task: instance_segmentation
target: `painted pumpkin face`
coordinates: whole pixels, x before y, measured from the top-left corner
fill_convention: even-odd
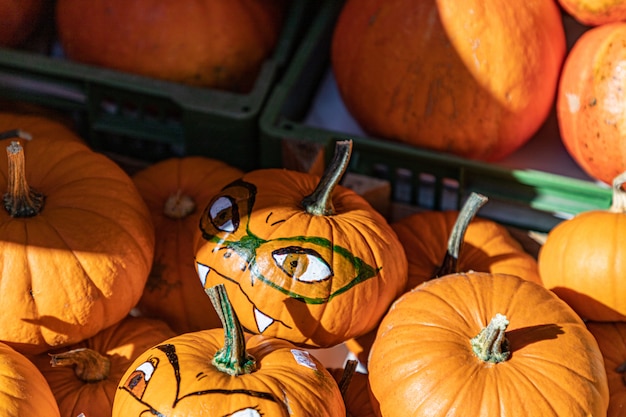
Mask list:
[[[307,213],[300,205],[301,199],[316,187],[316,178],[308,174],[279,170],[260,170],[251,173],[225,187],[206,208],[200,220],[201,239],[196,240],[196,266],[201,282],[205,288],[224,282],[234,308],[242,324],[248,331],[289,340],[295,343],[319,347],[335,345],[374,326],[406,281],[407,267],[406,257],[397,237],[383,217],[372,209],[366,201],[349,189],[338,186],[332,198],[337,213],[331,216],[318,216]]]

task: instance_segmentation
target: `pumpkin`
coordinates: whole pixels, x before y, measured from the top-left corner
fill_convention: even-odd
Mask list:
[[[558,2],[567,14],[571,16],[577,21],[588,26],[597,26],[626,20],[626,2],[619,0],[558,0]]]
[[[133,180],[150,211],[155,228],[156,240],[153,266],[142,296],[135,311],[136,314],[163,320],[178,334],[221,326],[220,322],[200,283],[195,269],[193,241],[201,212],[211,198],[227,184],[241,176],[243,172],[221,161],[201,156],[188,156],[180,158],[171,158],[152,164],[133,175]]]
[[[388,307],[404,288],[407,276],[407,260],[399,240],[383,216],[371,207],[367,201],[352,190],[337,184],[346,169],[352,151],[352,141],[337,141],[335,155],[322,177],[285,169],[260,169],[249,172],[217,194],[204,210],[196,238],[195,260],[199,277],[205,289],[220,283],[225,284],[234,308],[244,328],[251,332],[284,339],[301,346],[313,348],[334,346],[371,330],[380,319]]]
[[[626,323],[622,322],[587,322],[586,324],[589,331],[594,335],[604,359],[605,368],[607,375],[610,396],[607,417],[618,417],[622,416],[626,407]]]
[[[30,358],[49,384],[62,416],[77,416],[81,412],[90,417],[111,417],[112,404],[120,378],[135,359],[146,350],[175,335],[164,321],[129,316],[89,338],[74,345],[61,349],[56,349]]]
[[[0,0],[0,15],[3,19],[2,25],[0,25],[0,47],[20,47],[39,29],[44,16],[51,4],[50,0]]]
[[[206,290],[223,322],[223,328],[210,329],[178,335],[148,350],[137,358],[121,379],[114,400],[112,417],[124,417],[154,415],[173,417],[192,416],[314,416],[318,417],[345,416],[345,409],[337,383],[319,361],[306,350],[299,349],[287,341],[245,333],[230,303],[224,287],[220,286]]]
[[[66,56],[73,60],[164,80],[198,86],[241,92],[248,92],[252,87],[264,61],[270,55],[278,41],[288,1],[282,0],[234,0],[226,2],[212,0],[168,2],[149,0],[136,1],[116,0],[91,0],[87,14],[82,0],[57,0],[56,5],[56,24],[60,43]]]
[[[358,361],[354,360],[348,360],[343,368],[328,368],[328,370],[338,384],[346,407],[347,417],[377,417],[377,403],[370,393],[368,375],[367,373],[363,373],[356,370]]]
[[[469,272],[447,275],[421,284],[398,299],[381,322],[370,356],[369,377],[372,393],[380,405],[381,415],[385,417],[408,416],[560,416],[565,417],[606,416],[609,397],[607,378],[598,344],[581,319],[567,304],[541,285],[512,275]]]
[[[626,283],[622,278],[626,270],[622,263],[626,253],[624,246],[624,236],[626,236],[626,192],[623,188],[626,177],[626,172],[616,177],[613,183],[612,205],[608,210],[592,210],[584,212],[561,222],[551,229],[539,251],[538,260],[540,275],[545,286],[553,291],[564,300],[580,315],[584,318],[597,321],[626,321]]]
[[[0,143],[5,150],[0,155],[0,188],[5,190],[0,218],[0,264],[2,287],[0,302],[6,314],[0,315],[0,339],[22,353],[35,354],[54,348],[79,342],[114,324],[127,315],[140,298],[152,263],[154,247],[154,229],[146,206],[129,176],[110,159],[93,151],[66,132],[62,135],[38,135],[29,140],[3,139]],[[24,124],[15,126],[27,130],[34,126]],[[8,132],[9,137],[18,132]]]
[[[61,416],[54,396],[46,380],[33,363],[22,354],[16,351],[6,344],[0,342],[0,414],[4,417],[38,416],[55,417]]]
[[[621,46],[626,40],[626,22],[620,22],[591,28],[581,35],[574,44],[564,63],[556,103],[557,119],[561,139],[568,153],[579,166],[590,176],[595,179],[610,185],[614,177],[626,169],[626,154],[622,148],[623,137],[620,132],[626,121],[621,110],[624,106],[625,100],[619,93],[625,84],[623,72],[623,63],[626,58],[626,51]]]
[[[331,62],[339,93],[347,109],[362,128],[372,136],[473,159],[492,161],[504,158],[526,143],[540,128],[551,112],[561,66],[566,50],[565,34],[559,8],[553,0],[538,0],[519,2],[504,0],[481,0],[463,1],[441,0],[348,0],[341,11],[332,36]]]

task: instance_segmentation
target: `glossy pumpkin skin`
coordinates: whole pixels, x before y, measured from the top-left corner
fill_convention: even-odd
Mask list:
[[[45,379],[33,363],[24,356],[5,344],[0,342],[0,414],[5,417],[39,416],[54,417],[61,417],[60,412],[52,392]]]
[[[622,416],[626,407],[626,382],[624,379],[624,363],[626,360],[626,323],[620,322],[587,322],[587,327],[597,340],[600,349],[603,355],[608,382],[610,397],[607,417],[618,417]]]
[[[59,0],[56,5],[56,19],[60,42],[68,58],[82,62],[190,85],[243,92],[247,92],[252,86],[263,62],[273,50],[278,40],[288,2],[281,0],[236,0],[225,2],[212,0],[171,2],[147,0],[129,2],[125,0],[98,0],[90,2],[90,13],[85,13],[82,0]]]
[[[313,416],[326,417],[345,416],[345,408],[337,385],[332,377],[319,361],[305,350],[298,349],[288,342],[259,336],[245,335],[247,352],[257,360],[257,370],[249,374],[231,376],[219,370],[211,363],[211,359],[224,344],[224,332],[221,328],[183,334],[163,342],[138,357],[122,378],[114,400],[113,417],[142,416],[159,412],[169,417],[196,416],[232,416],[236,415],[257,416]],[[145,373],[150,377],[147,381],[139,377]],[[179,381],[175,372],[179,372]]]
[[[626,120],[623,115],[626,102],[618,91],[626,87],[626,80],[623,74],[623,62],[626,57],[626,51],[621,46],[626,39],[626,23],[620,22],[592,28],[581,35],[573,46],[564,63],[557,99],[557,114],[560,133],[564,146],[575,161],[589,176],[610,185],[613,178],[626,169],[626,153],[623,148],[623,137],[621,133],[626,126]]]
[[[163,321],[129,316],[92,337],[69,347],[55,350],[30,358],[45,378],[54,394],[62,416],[78,416],[81,412],[90,417],[111,417],[113,399],[116,393],[119,381],[136,358],[150,348],[159,343],[176,335]],[[91,349],[110,360],[110,369],[107,378],[97,381],[87,381],[77,376],[73,366],[52,366],[50,354],[67,352],[75,349]]]
[[[243,326],[250,332],[283,339],[308,347],[330,347],[373,329],[391,303],[403,290],[406,282],[407,262],[402,246],[387,221],[360,196],[348,188],[337,186],[332,196],[335,214],[328,216],[308,214],[301,206],[301,200],[316,188],[319,178],[313,175],[283,169],[262,169],[246,173],[242,178],[224,189],[205,209],[196,241],[196,263],[199,276],[205,288],[224,282],[233,306]]]
[[[506,0],[473,1],[351,0],[346,3],[338,19],[332,41],[331,61],[339,92],[348,110],[364,130],[373,136],[474,159],[492,161],[505,157],[520,147],[532,137],[547,118],[554,100],[560,69],[566,50],[565,35],[559,9],[554,1],[537,0],[513,3]]]
[[[183,333],[222,326],[199,281],[194,262],[194,249],[193,242],[201,213],[212,197],[220,191],[224,186],[242,175],[242,171],[218,160],[199,156],[189,156],[181,158],[172,158],[153,164],[134,175],[133,180],[149,209],[155,226],[156,239],[154,263],[147,283],[136,310],[143,316],[156,318],[166,321],[175,332]],[[170,204],[172,196],[178,203],[174,205]],[[181,217],[176,217],[176,209]]]
[[[397,300],[383,320],[372,348],[369,365],[370,385],[385,417],[408,416],[475,416],[482,415],[515,416],[606,416],[609,398],[607,380],[601,353],[595,340],[582,321],[567,304],[540,285],[511,275],[479,273],[462,273],[449,275],[423,283]],[[475,355],[470,342],[492,319],[496,313],[504,314],[510,321],[505,333],[510,352],[509,359],[498,363],[485,362]]]
[[[558,0],[559,3],[567,13],[579,22],[588,26],[597,26],[622,21],[626,19],[626,2],[619,0]]]
[[[40,118],[28,119],[0,118],[0,131],[20,128],[33,134],[33,140],[21,141],[24,151],[26,179],[29,186],[46,195],[42,210],[33,217],[14,218],[4,209],[0,210],[0,265],[3,271],[1,278],[4,290],[0,293],[0,303],[8,313],[0,316],[0,339],[22,353],[35,354],[57,347],[73,344],[92,336],[126,316],[139,299],[148,276],[154,252],[154,229],[146,206],[128,175],[111,160],[91,150],[67,130],[61,135],[55,135],[61,125],[54,124],[50,134],[44,134],[47,128]],[[0,188],[7,191],[7,151],[0,153]],[[1,148],[6,149],[12,139],[0,141]]]

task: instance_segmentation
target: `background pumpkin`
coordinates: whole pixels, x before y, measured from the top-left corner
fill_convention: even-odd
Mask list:
[[[136,310],[140,315],[162,319],[168,323],[178,334],[221,326],[220,322],[198,279],[194,262],[194,248],[193,243],[201,212],[211,199],[222,187],[241,176],[243,172],[223,162],[214,159],[198,156],[189,156],[181,158],[171,158],[151,165],[133,175],[133,180],[149,209],[155,226],[156,239],[154,260],[150,276]]]
[[[590,26],[596,26],[626,20],[626,3],[622,0],[558,0],[558,2],[565,11],[567,13],[581,23]]]
[[[566,48],[565,35],[559,7],[553,0],[514,2],[506,0],[472,1],[436,0],[419,1],[407,0],[348,0],[339,16],[332,39],[331,52],[332,68],[340,95],[350,113],[367,133],[374,136],[471,158],[490,161],[503,158],[527,142],[547,118],[553,104],[559,75]]]
[[[63,416],[77,416],[82,413],[89,417],[111,417],[113,399],[120,379],[134,360],[146,350],[176,334],[163,321],[144,318],[126,317],[119,322],[105,329],[88,339],[63,349],[57,349],[30,358],[46,379]]]
[[[329,372],[337,382],[341,391],[346,407],[347,417],[379,417],[378,404],[370,392],[368,374],[356,371],[350,367],[356,366],[357,361],[348,360],[344,368],[328,368]]]
[[[542,286],[512,275],[475,272],[449,275],[425,282],[399,298],[382,321],[370,355],[369,368],[371,390],[380,405],[381,415],[386,417],[407,416],[444,416],[513,415],[574,417],[606,415],[609,394],[602,356],[597,343],[580,318],[568,305]],[[490,334],[482,334],[485,328],[489,329]]]
[[[39,213],[28,217],[13,217],[8,210],[0,210],[0,265],[3,290],[0,294],[0,303],[7,314],[0,315],[0,339],[20,352],[33,354],[86,339],[125,317],[140,298],[152,262],[154,247],[154,229],[146,206],[129,176],[107,157],[94,152],[66,131],[59,135],[38,133],[32,140],[22,140],[23,151],[18,145],[9,146],[12,140],[6,139],[0,142],[5,151],[0,153],[0,189],[9,190],[5,198],[5,209],[8,195],[17,191],[9,189],[8,154],[18,162],[23,155],[24,172],[15,169],[18,184],[23,185],[20,179],[24,177],[28,186],[44,196]],[[0,130],[19,128],[34,132],[39,130],[38,119],[32,125],[27,123],[13,124],[16,120],[0,118],[11,122],[11,126],[1,125]]]
[[[581,168],[590,176],[607,184],[611,184],[614,178],[626,169],[626,154],[622,148],[623,137],[621,133],[626,125],[626,119],[622,111],[626,101],[620,92],[626,85],[623,73],[623,63],[626,58],[626,50],[620,46],[626,41],[626,22],[603,25],[587,30],[575,42],[564,63],[557,96],[557,113],[560,136],[567,151]]]
[[[56,5],[56,18],[59,40],[67,57],[82,62],[186,84],[242,92],[246,92],[252,87],[262,63],[270,54],[278,39],[288,0],[234,0],[226,2],[212,0],[168,2],[149,0],[94,0],[89,3],[89,14],[85,12],[83,0],[57,0]]]

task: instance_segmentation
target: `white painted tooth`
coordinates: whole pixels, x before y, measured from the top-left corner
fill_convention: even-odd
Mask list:
[[[269,327],[274,321],[272,318],[266,315],[260,311],[258,309],[254,308],[255,322],[256,320],[258,330],[261,333]]]
[[[210,271],[210,267],[206,265],[199,263],[197,263],[197,272],[203,287],[205,287],[208,274]]]

